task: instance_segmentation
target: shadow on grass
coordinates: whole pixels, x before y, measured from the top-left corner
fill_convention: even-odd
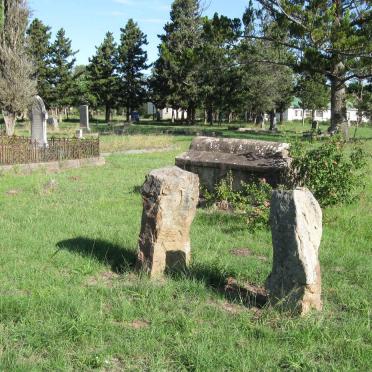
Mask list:
[[[193,264],[186,272],[182,273],[171,272],[167,274],[175,280],[182,280],[186,278],[204,283],[207,289],[220,294],[224,296],[228,302],[235,303],[239,303],[249,308],[255,307],[262,308],[268,303],[267,293],[264,288],[251,284],[245,283],[244,285],[240,285],[234,278],[234,273],[228,273],[215,266],[209,266],[202,264]]]
[[[186,279],[199,281],[204,283],[207,289],[223,295],[230,303],[240,303],[247,307],[262,307],[266,305],[267,301],[266,292],[261,288],[251,284],[239,285],[233,277],[235,273],[228,273],[217,267],[201,264],[194,264],[185,272],[168,272],[166,275],[174,280],[182,280]],[[101,240],[95,240],[82,237],[66,240],[57,243],[58,250],[67,250],[85,257],[92,257],[105,264],[109,264],[112,271],[119,274],[136,270],[137,257],[135,251]]]
[[[137,258],[136,254],[133,250],[119,246],[103,240],[95,240],[82,237],[66,240],[57,243],[58,250],[67,250],[74,253],[80,254],[81,256],[92,257],[105,264],[109,264],[111,266],[111,270],[116,273],[122,273],[134,270],[135,268]]]

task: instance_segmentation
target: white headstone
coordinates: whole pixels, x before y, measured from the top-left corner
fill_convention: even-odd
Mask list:
[[[48,114],[43,101],[40,96],[35,96],[33,102],[31,110],[31,136],[32,140],[37,142],[40,146],[44,146],[48,145],[47,136],[47,124]]]
[[[80,129],[76,130],[76,138],[81,139],[83,139],[83,129]]]
[[[89,131],[90,130],[89,123],[89,109],[88,105],[83,105],[79,107],[80,115],[80,127]]]

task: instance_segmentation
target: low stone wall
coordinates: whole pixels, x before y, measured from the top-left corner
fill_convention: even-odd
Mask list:
[[[38,163],[23,164],[11,165],[6,165],[0,166],[0,174],[8,173],[12,172],[24,174],[30,174],[35,171],[44,170],[51,173],[58,172],[64,170],[90,166],[100,166],[105,165],[105,157],[95,157],[93,158],[79,159],[59,161],[52,162]]]

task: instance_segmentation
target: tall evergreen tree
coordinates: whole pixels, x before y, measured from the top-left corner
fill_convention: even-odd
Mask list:
[[[276,45],[281,44],[294,51],[297,58],[291,64],[299,71],[306,71],[311,74],[318,73],[325,75],[331,82],[331,107],[332,115],[330,131],[335,132],[339,125],[346,121],[346,82],[356,77],[362,79],[372,76],[372,9],[370,5],[370,0],[320,0],[316,1],[308,0],[258,0],[262,7],[259,11],[265,21],[270,17],[277,25],[277,32],[265,36],[264,27],[255,29],[249,36],[258,39],[263,39]],[[257,26],[257,22],[252,19],[252,23]]]
[[[149,67],[147,64],[147,52],[142,48],[148,44],[146,35],[141,31],[137,24],[130,18],[125,27],[121,29],[121,42],[118,49],[119,55],[118,71],[120,78],[120,100],[126,109],[127,115],[127,121],[129,121],[132,110],[138,109],[145,101],[147,96],[146,87],[146,83],[144,75],[144,71]]]
[[[326,84],[326,79],[324,75],[318,74],[311,75],[307,74],[303,74],[300,78],[297,84],[296,89],[296,94],[301,101],[301,107],[305,110],[312,110],[312,119],[315,115],[315,110],[325,109],[328,107],[330,95],[329,90]],[[303,120],[305,119],[305,115],[303,115]]]
[[[51,36],[50,27],[43,24],[43,22],[38,19],[34,19],[27,31],[28,39],[28,52],[34,62],[35,68],[35,77],[37,81],[37,90],[39,95],[43,98],[47,105],[50,101],[51,88],[50,83],[52,76],[52,72],[50,64],[51,48],[50,42]]]
[[[51,46],[51,66],[53,70],[51,81],[51,85],[52,85],[49,105],[58,110],[65,108],[72,104],[72,93],[74,84],[73,77],[73,71],[76,60],[74,57],[78,52],[72,50],[72,43],[70,39],[66,37],[65,29],[60,29],[57,33],[55,41]]]
[[[95,96],[91,90],[91,80],[90,75],[88,71],[88,66],[83,65],[79,65],[74,68],[73,77],[73,82],[74,82],[72,91],[73,103],[74,106],[84,105],[88,105],[94,108],[97,108],[97,100]]]
[[[87,69],[89,74],[91,93],[96,97],[97,105],[105,107],[106,113],[106,122],[108,123],[110,120],[111,109],[118,103],[118,87],[117,66],[118,62],[117,47],[112,33],[108,32],[102,44],[98,47],[96,47],[96,55],[90,59],[90,63]]]
[[[199,0],[175,0],[172,5],[170,16],[170,21],[164,27],[165,34],[160,36],[161,40],[159,60],[155,65],[154,75],[167,85],[165,92],[169,94],[166,102],[176,109],[180,108],[188,110],[188,119],[194,121],[195,115],[195,110],[199,102],[198,71],[197,67],[198,63],[198,55],[197,50],[201,44],[202,22],[200,14]]]
[[[229,112],[242,105],[241,84],[241,78],[239,69],[236,63],[236,45],[240,35],[241,23],[239,19],[230,19],[224,16],[219,16],[216,13],[212,19],[204,18],[202,38],[202,44],[199,50],[199,58],[198,69],[199,76],[198,81],[199,87],[199,93],[204,105],[207,115],[208,122],[212,124],[215,116],[220,119],[222,111]]]

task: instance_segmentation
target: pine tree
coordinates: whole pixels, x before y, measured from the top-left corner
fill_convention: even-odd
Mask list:
[[[90,88],[91,93],[96,97],[97,105],[105,107],[106,113],[106,122],[108,123],[110,120],[111,109],[118,103],[118,87],[117,66],[118,62],[117,47],[112,33],[108,32],[102,44],[98,47],[96,47],[96,55],[90,59],[90,63],[87,69],[89,74]]]
[[[230,19],[224,16],[219,16],[216,13],[212,19],[205,18],[203,23],[202,44],[198,51],[198,75],[199,93],[204,105],[205,110],[207,114],[206,118],[210,124],[213,124],[214,116],[213,112],[217,112],[216,116],[220,118],[223,111],[229,113],[242,105],[241,84],[241,78],[239,69],[234,61],[236,61],[236,45],[240,35],[241,23],[239,19]]]
[[[125,27],[121,29],[121,41],[118,49],[119,55],[118,71],[120,78],[120,91],[121,95],[120,100],[126,109],[127,115],[127,121],[129,121],[132,110],[138,109],[146,100],[147,96],[146,87],[146,83],[144,75],[144,71],[149,67],[147,64],[147,52],[142,48],[148,44],[146,35],[141,31],[137,24],[131,19],[129,19]]]
[[[34,19],[27,31],[28,39],[28,52],[35,64],[35,77],[37,81],[37,86],[38,94],[43,98],[47,105],[51,99],[50,95],[51,93],[51,89],[50,82],[52,78],[52,72],[50,64],[51,50],[50,40],[51,36],[50,27],[43,24],[43,22],[38,19]]]
[[[51,64],[53,72],[51,79],[51,85],[52,85],[49,105],[59,111],[62,109],[67,107],[72,104],[72,92],[74,83],[73,78],[73,72],[76,59],[73,57],[78,53],[73,51],[71,45],[72,43],[70,39],[66,37],[65,30],[61,28],[57,33],[55,40],[51,47]]]
[[[169,94],[166,101],[175,109],[188,109],[188,119],[194,121],[196,108],[199,103],[198,70],[198,57],[197,50],[201,44],[202,21],[200,15],[199,0],[175,0],[172,5],[170,16],[171,20],[164,27],[165,34],[161,36],[161,44],[159,47],[159,60],[155,65],[154,76],[167,85],[164,93]]]
[[[4,22],[3,27],[0,31],[0,107],[3,113],[7,135],[13,135],[16,123],[16,115],[24,112],[29,106],[33,97],[36,93],[36,83],[32,78],[33,72],[33,63],[26,51],[25,36],[29,15],[29,10],[26,0],[6,0],[4,3]]]
[[[303,74],[300,78],[297,84],[296,89],[296,94],[301,101],[301,107],[305,110],[312,110],[312,119],[315,115],[315,110],[319,109],[319,110],[328,108],[330,94],[326,84],[326,80],[324,75],[318,74],[311,75],[307,74]],[[306,117],[303,115],[303,119]]]
[[[91,80],[90,75],[88,71],[88,66],[83,65],[79,65],[74,68],[73,77],[73,82],[74,82],[72,90],[72,98],[73,102],[72,102],[74,106],[87,105],[94,107],[92,108],[97,108],[97,100],[95,96],[91,91]]]
[[[372,76],[372,66],[371,62],[372,54],[372,9],[370,5],[370,0],[322,0],[314,1],[308,0],[304,1],[292,0],[258,0],[262,7],[259,12],[266,22],[268,16],[277,26],[277,32],[265,36],[264,27],[258,28],[256,20],[252,20],[255,32],[251,33],[248,37],[267,40],[275,45],[281,44],[294,51],[297,58],[290,64],[300,72],[307,72],[311,74],[319,73],[324,75],[331,82],[331,108],[332,114],[330,132],[335,132],[342,123],[346,121],[346,82],[354,78],[364,79]]]

